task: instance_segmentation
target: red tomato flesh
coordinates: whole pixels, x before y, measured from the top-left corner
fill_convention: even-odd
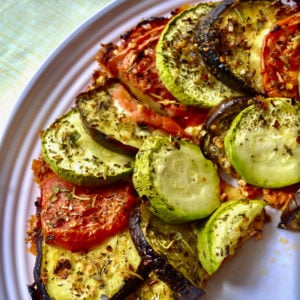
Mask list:
[[[261,62],[264,91],[271,97],[286,97],[299,99],[298,77],[300,62],[300,13],[297,13],[277,23],[269,33],[265,37],[262,48],[261,57]]]
[[[128,226],[129,213],[133,205],[137,200],[134,190],[128,183],[120,183],[109,186],[98,188],[88,188],[75,185],[65,181],[54,174],[44,180],[41,185],[41,222],[44,239],[49,244],[59,246],[72,251],[85,251],[98,244],[108,237],[115,234]]]
[[[166,116],[162,116],[151,109],[140,103],[136,99],[131,96],[123,86],[119,85],[115,85],[114,87],[109,90],[113,100],[117,102],[128,114],[132,120],[138,123],[145,124],[152,126],[155,128],[161,129],[167,132],[176,136],[185,136],[183,129],[171,118]]]

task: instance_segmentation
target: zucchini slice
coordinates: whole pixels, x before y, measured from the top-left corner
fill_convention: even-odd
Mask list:
[[[197,231],[198,243],[198,250],[200,262],[207,272],[211,275],[216,272],[226,257],[233,255],[236,249],[241,243],[241,239],[251,237],[258,230],[257,226],[251,226],[257,217],[263,213],[266,202],[259,200],[233,200],[222,203],[221,205],[209,218],[203,226]],[[264,225],[264,218],[262,218],[263,222],[259,224]],[[262,226],[259,226],[260,231]]]
[[[198,37],[199,49],[202,58],[211,73],[217,78],[225,84],[235,89],[253,94],[265,93],[262,85],[261,64],[260,57],[264,36],[279,20],[299,11],[299,4],[294,4],[293,8],[288,4],[284,4],[280,1],[267,0],[261,1],[256,0],[252,1],[246,0],[224,0],[201,20],[198,30]]]
[[[67,113],[59,118],[48,128],[42,133],[42,152],[44,160],[57,175],[68,181],[79,185],[92,186],[97,186],[110,183],[125,177],[132,173],[133,167],[134,159],[128,156],[111,151],[100,145],[91,138],[89,134],[84,130],[80,115],[76,109],[72,109]]]
[[[133,176],[133,183],[140,197],[150,201],[150,210],[164,221],[172,223],[180,223],[206,217],[219,206],[220,202],[219,197],[219,178],[215,167],[212,162],[204,158],[203,154],[198,146],[188,141],[156,136],[146,139],[136,156],[136,161]]]
[[[153,18],[143,20],[130,30],[121,36],[121,42],[117,45],[104,45],[99,54],[97,59],[101,67],[108,68],[112,76],[119,78],[122,83],[128,88],[135,97],[158,113],[165,115],[169,115],[169,109],[174,111],[172,107],[179,104],[164,86],[158,76],[155,64],[155,48],[162,30],[166,25],[169,19],[165,17],[151,17]]]
[[[290,99],[282,98],[267,98],[258,104],[254,104],[241,111],[234,120],[225,137],[225,152],[236,172],[248,183],[256,186],[268,188],[278,188],[291,185],[300,182],[300,145],[299,141],[300,123],[300,104]]]
[[[217,5],[214,1],[210,3],[201,3],[191,8],[185,10],[171,19],[163,31],[156,48],[156,66],[159,76],[168,90],[182,103],[188,105],[196,105],[202,107],[211,107],[215,105],[225,98],[230,98],[241,94],[232,90],[215,78],[208,70],[201,58],[197,44],[197,37],[196,33],[199,21],[202,18],[212,9]]]

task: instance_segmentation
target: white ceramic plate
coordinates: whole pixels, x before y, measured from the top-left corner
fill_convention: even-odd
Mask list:
[[[33,181],[31,169],[31,160],[39,156],[40,148],[38,136],[39,130],[48,126],[53,120],[64,112],[72,105],[74,96],[85,88],[96,66],[92,59],[99,49],[100,43],[114,41],[124,32],[143,18],[166,13],[180,4],[189,1],[175,0],[169,1],[153,0],[149,1],[132,0],[128,1],[117,1],[90,19],[74,33],[59,47],[42,67],[25,90],[18,103],[1,145],[0,162],[0,235],[1,242],[0,259],[0,299],[7,300],[30,299],[27,290],[27,285],[33,282],[32,273],[34,258],[31,254],[26,253],[26,247],[24,241],[26,233],[26,224],[29,217],[35,211],[34,203],[39,191]],[[292,300],[300,299],[300,235],[277,229],[279,214],[272,210],[273,221],[265,227],[264,239],[257,241],[250,241],[239,251],[239,255],[235,257],[215,275],[210,280],[206,290],[208,294],[202,299],[245,300],[287,299]]]

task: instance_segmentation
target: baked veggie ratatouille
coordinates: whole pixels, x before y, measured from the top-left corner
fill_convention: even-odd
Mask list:
[[[34,282],[28,288],[33,299],[112,299],[117,300],[198,299],[205,294],[206,281],[234,255],[248,238],[262,238],[264,224],[270,220],[266,210],[271,207],[283,212],[279,228],[300,231],[299,213],[300,167],[299,58],[299,3],[286,4],[276,1],[224,1],[210,3],[186,4],[164,16],[158,16],[142,21],[121,36],[119,42],[102,45],[96,58],[100,66],[91,77],[91,85],[74,99],[74,106],[41,132],[41,156],[33,160],[32,167],[40,195],[36,201],[36,214],[30,219],[27,238],[28,248],[36,257],[34,269]]]

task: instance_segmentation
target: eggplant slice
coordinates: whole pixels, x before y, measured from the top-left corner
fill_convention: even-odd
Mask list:
[[[300,231],[300,187],[296,192],[294,198],[290,200],[290,201],[287,206],[283,211],[281,215],[281,219],[279,224],[278,226],[279,228],[294,231]]]
[[[224,148],[224,139],[226,134],[229,129],[234,118],[245,108],[257,101],[256,98],[248,97],[239,97],[222,101],[221,103],[212,109],[208,115],[203,127],[203,135],[200,144],[201,149],[204,155],[218,166],[222,170],[226,173],[236,177],[236,173],[226,156]]]
[[[127,113],[119,107],[116,100],[113,95],[114,91],[119,90],[120,96],[129,99],[131,97],[124,87],[117,80],[108,80],[105,85],[81,94],[76,97],[76,105],[80,113],[85,128],[95,141],[112,151],[130,155],[134,155],[142,143],[145,137],[151,135],[151,131],[145,126],[133,121]]]
[[[126,280],[126,282],[117,293],[110,298],[103,294],[100,296],[105,300],[109,299],[112,300],[134,300],[138,299],[143,300],[150,300],[163,299],[170,300],[179,299],[184,300],[184,298],[176,298],[173,291],[164,281],[160,280],[154,272],[150,271],[153,267],[146,260],[139,267],[135,275]],[[44,282],[41,276],[42,257],[41,253],[43,245],[42,236],[40,236],[38,240],[39,253],[36,260],[34,274],[35,282],[28,286],[28,291],[32,300],[51,300],[49,288],[47,286]],[[75,298],[81,299],[79,294]]]
[[[129,222],[129,229],[109,238],[99,245],[88,251],[80,252],[74,252],[47,244],[40,233],[37,242],[38,256],[37,254],[34,270],[34,283],[27,288],[33,300],[41,299],[50,300],[56,297],[60,299],[67,297],[74,299],[105,299],[116,300],[133,299],[134,296],[144,300],[155,299],[155,295],[160,295],[166,299],[190,300],[197,299],[205,293],[201,288],[206,280],[206,273],[197,259],[196,244],[196,237],[190,225],[185,224],[177,226],[166,224],[151,214],[145,205],[137,205],[132,211]]]
[[[207,67],[202,61],[197,44],[197,28],[200,21],[210,11],[218,4],[215,2],[201,2],[196,5],[184,10],[179,14],[172,18],[164,29],[156,47],[156,65],[159,76],[164,84],[171,93],[183,104],[207,108],[213,107],[225,98],[229,98],[242,95],[241,93],[231,89],[226,85],[223,84],[218,80],[209,72]]]
[[[82,252],[73,252],[47,244],[43,239],[41,234],[37,242],[38,252],[34,269],[34,277],[36,288],[33,284],[29,289],[32,299],[40,299],[49,300],[53,298],[62,299],[66,298],[70,299],[100,299],[123,300],[140,286],[148,275],[148,267],[141,263],[142,261],[134,245],[131,240],[128,229],[125,231],[108,239],[103,243],[88,251]]]
[[[197,240],[193,230],[190,224],[174,225],[165,223],[151,213],[148,209],[146,204],[143,203],[136,206],[132,211],[129,222],[129,229],[134,243],[145,265],[149,265],[152,271],[173,290],[175,299],[197,299],[206,293],[202,289],[207,276],[197,257]]]
[[[209,12],[201,21],[198,30],[198,40],[199,50],[203,60],[211,73],[222,82],[230,87],[239,91],[243,91],[250,94],[264,94],[264,90],[262,86],[262,77],[260,73],[260,53],[265,33],[277,23],[281,19],[285,18],[299,10],[299,5],[296,3],[293,7],[280,1],[267,0],[263,1],[235,0],[224,0],[219,3],[219,5]]]

